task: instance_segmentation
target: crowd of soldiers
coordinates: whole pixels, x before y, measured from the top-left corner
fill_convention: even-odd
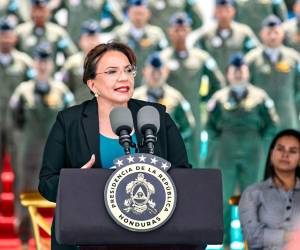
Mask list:
[[[269,142],[278,130],[286,128],[299,129],[300,91],[300,0],[286,1],[295,16],[289,19],[286,3],[282,0],[211,0],[215,6],[213,19],[208,21],[203,18],[206,9],[199,6],[200,1],[174,0],[84,0],[0,0],[0,151],[0,167],[6,153],[11,154],[16,178],[16,194],[25,191],[37,190],[39,170],[44,142],[58,111],[91,98],[91,94],[82,80],[84,57],[91,48],[100,43],[116,40],[123,42],[133,48],[138,58],[134,97],[164,104],[177,125],[186,144],[189,160],[194,167],[221,168],[223,176],[225,232],[224,244],[229,245],[229,233],[230,213],[228,200],[236,191],[241,192],[252,183],[262,180],[264,173],[263,167]],[[27,241],[29,220],[24,210],[17,206],[21,234]],[[201,135],[208,142],[206,155],[199,155],[205,147]]]

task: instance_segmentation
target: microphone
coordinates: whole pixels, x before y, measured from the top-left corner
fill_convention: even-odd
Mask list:
[[[138,129],[140,132],[144,137],[144,141],[146,144],[150,154],[154,154],[154,143],[155,145],[157,139],[156,135],[160,128],[160,120],[159,113],[155,107],[151,106],[144,106],[138,111],[137,115],[137,119]]]
[[[132,144],[132,140],[130,134],[132,132],[133,128],[133,120],[131,112],[128,108],[124,107],[116,107],[110,112],[109,116],[112,129],[115,134],[119,136],[119,142],[120,144],[124,149],[125,154],[128,155],[130,154],[130,148]]]

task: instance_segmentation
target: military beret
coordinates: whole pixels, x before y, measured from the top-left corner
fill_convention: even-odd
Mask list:
[[[216,0],[216,5],[233,5],[234,4],[234,0]]]
[[[155,53],[150,54],[150,56],[149,56],[147,61],[149,65],[156,69],[160,69],[163,65],[163,63],[158,52],[153,52]]]
[[[8,17],[2,17],[0,20],[0,31],[6,31],[13,30],[15,27],[15,22],[11,19]]]
[[[277,16],[273,15],[270,15],[266,17],[262,22],[262,27],[275,27],[281,25],[282,22],[281,21]]]
[[[242,53],[239,52],[237,53],[232,54],[229,61],[229,65],[230,65],[234,66],[238,68],[245,64],[244,57]]]
[[[52,48],[50,43],[46,41],[41,41],[36,47],[33,54],[34,58],[42,60],[47,60],[47,59],[52,57]]]
[[[101,32],[101,28],[99,24],[96,20],[92,19],[90,19],[85,21],[81,24],[81,26],[80,33],[83,34],[93,35]]]
[[[191,25],[192,23],[192,21],[187,14],[188,13],[182,12],[176,12],[178,13],[174,13],[171,17],[170,20],[170,24],[173,25]]]
[[[32,5],[47,5],[49,1],[50,0],[31,0]]]
[[[129,0],[128,2],[128,6],[130,7],[135,6],[147,6],[147,1],[145,0]]]

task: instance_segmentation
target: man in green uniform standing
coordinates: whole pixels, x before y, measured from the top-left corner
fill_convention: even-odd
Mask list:
[[[48,20],[51,14],[51,11],[48,5],[48,0],[32,0],[31,15],[32,20],[24,23],[17,26],[16,30],[18,37],[18,42],[17,47],[22,51],[27,53],[32,56],[35,48],[38,43],[42,41],[47,41],[51,44],[53,51],[53,57],[54,57],[56,66],[61,67],[64,62],[64,58],[70,56],[78,50],[65,30],[57,24],[49,22]]]
[[[283,21],[287,19],[288,15],[286,5],[283,0],[235,0],[235,4],[236,12],[235,20],[242,23],[249,25],[256,35],[258,34],[261,28],[261,24],[264,18],[269,15],[273,14],[279,17]]]
[[[296,0],[293,5],[293,9],[294,11],[295,17],[284,22],[283,24],[283,28],[285,32],[285,44],[295,49],[299,52],[300,52],[300,0]]]
[[[31,73],[30,68],[32,65],[32,59],[27,55],[23,53],[16,50],[15,46],[17,38],[14,28],[16,27],[9,17],[2,17],[0,20],[0,89],[1,87],[0,96],[0,162],[0,173],[1,173],[3,162],[3,157],[4,153],[7,149],[7,142],[9,135],[14,132],[7,126],[6,122],[8,106],[9,99],[17,86],[20,82],[27,80],[31,77]]]
[[[300,57],[298,52],[291,48],[285,47],[282,43],[284,36],[284,32],[281,21],[278,17],[271,15],[266,18],[263,22],[260,34],[263,46],[256,49],[248,53],[245,58],[249,65],[251,81],[254,85],[263,88],[274,101],[280,120],[279,129],[291,128],[298,129],[299,127],[299,119],[297,107],[299,107],[300,95],[300,68],[299,63]]]
[[[179,91],[167,84],[166,80],[168,75],[169,70],[164,64],[161,59],[158,53],[152,53],[149,57],[144,68],[143,86],[136,88],[134,92],[134,98],[143,100],[162,104],[166,106],[166,109],[175,122],[178,128],[185,143],[190,164],[194,162],[193,149],[192,141],[193,131],[195,127],[195,120],[190,105],[182,95]]]
[[[98,21],[101,28],[103,32],[109,32],[115,27],[120,24],[124,21],[124,17],[122,7],[118,1],[114,0],[75,0],[58,0],[62,2],[62,6],[66,8],[68,12],[67,28],[66,28],[73,41],[77,42],[80,36],[80,31],[78,28],[83,22],[89,19],[94,19]]]
[[[228,61],[232,53],[241,52],[245,53],[256,47],[260,43],[249,26],[245,24],[240,23],[233,21],[235,15],[234,0],[216,0],[216,8],[215,13],[216,21],[209,25],[201,28],[193,32],[191,36],[193,40],[192,44],[203,49],[209,53],[217,62],[222,72],[225,73]]]
[[[249,83],[249,72],[248,67],[245,63],[241,54],[235,54],[232,58],[229,66],[227,70],[227,77],[229,86],[217,91],[209,101],[208,106],[209,116],[207,124],[207,129],[209,137],[209,156],[206,163],[208,168],[219,168],[222,170],[224,209],[224,223],[225,231],[223,245],[229,245],[230,219],[230,207],[228,202],[237,186],[241,192],[251,184],[261,180],[262,176],[259,176],[262,171],[265,159],[264,145],[267,141],[271,140],[276,132],[276,125],[278,118],[275,109],[274,102],[270,99],[265,91]]]
[[[89,89],[87,87],[83,82],[82,78],[83,74],[83,69],[84,59],[87,53],[93,48],[97,45],[101,43],[101,33],[100,35],[101,30],[99,24],[96,20],[91,19],[82,23],[80,31],[81,33],[79,41],[79,45],[81,49],[81,51],[68,58],[64,65],[62,69],[63,80],[69,88],[74,94],[76,103],[80,103],[91,98],[92,96]]]
[[[151,16],[151,13],[149,9],[145,0],[129,0],[128,15],[129,21],[121,25],[116,27],[112,32],[116,39],[126,44],[132,48],[135,52],[138,58],[137,63],[137,74],[135,84],[136,88],[141,85],[142,75],[142,69],[147,58],[150,54],[158,50],[161,50],[166,47],[168,43],[165,35],[161,28],[157,26],[151,25],[148,23]]]
[[[12,124],[16,127],[21,130],[21,135],[18,144],[18,157],[20,157],[20,164],[15,171],[17,183],[16,188],[17,198],[21,192],[28,191],[37,191],[38,185],[38,176],[42,158],[43,148],[50,130],[57,116],[57,112],[73,104],[74,100],[73,94],[67,88],[64,83],[53,80],[51,76],[54,66],[51,53],[51,44],[43,42],[37,45],[34,55],[34,67],[36,74],[34,80],[27,81],[20,83],[14,92],[9,102],[11,115]],[[19,232],[22,240],[25,242],[29,239],[31,228],[29,215],[26,209],[17,202],[16,207],[16,214],[20,221]]]
[[[161,27],[166,33],[169,26],[169,21],[172,15],[177,12],[186,12],[192,21],[192,29],[198,28],[203,24],[201,11],[196,1],[180,0],[175,1],[173,0],[149,0],[148,2],[152,15],[149,23]]]
[[[183,12],[178,12],[171,17],[169,30],[167,31],[172,45],[161,52],[161,57],[170,71],[167,81],[171,86],[178,90],[191,105],[193,114],[196,122],[196,127],[193,136],[193,141],[194,167],[199,167],[200,161],[199,156],[200,134],[204,121],[200,119],[205,117],[205,110],[200,110],[200,104],[206,102],[213,93],[221,87],[225,85],[225,80],[214,59],[206,52],[198,48],[187,48],[186,44],[188,35],[191,33],[191,19]]]

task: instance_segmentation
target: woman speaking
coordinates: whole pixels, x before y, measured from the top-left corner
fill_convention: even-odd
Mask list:
[[[58,113],[56,121],[52,128],[46,143],[40,175],[39,190],[42,195],[48,200],[54,202],[56,201],[60,170],[64,168],[108,168],[113,165],[113,161],[116,157],[124,155],[123,150],[118,143],[118,138],[112,130],[110,122],[109,115],[114,107],[128,107],[132,113],[134,128],[132,137],[136,138],[139,152],[147,152],[147,146],[141,146],[142,137],[137,128],[137,113],[139,109],[146,105],[152,105],[158,110],[160,117],[160,129],[157,135],[157,140],[154,154],[166,159],[171,163],[173,167],[189,167],[187,156],[183,141],[175,124],[165,110],[164,106],[132,99],[134,88],[134,79],[136,72],[136,57],[134,53],[128,46],[121,43],[113,42],[105,44],[100,44],[90,51],[85,58],[83,80],[95,97],[78,105],[67,109]],[[61,246],[56,242],[54,231],[52,225],[52,249],[76,249],[76,247]]]

